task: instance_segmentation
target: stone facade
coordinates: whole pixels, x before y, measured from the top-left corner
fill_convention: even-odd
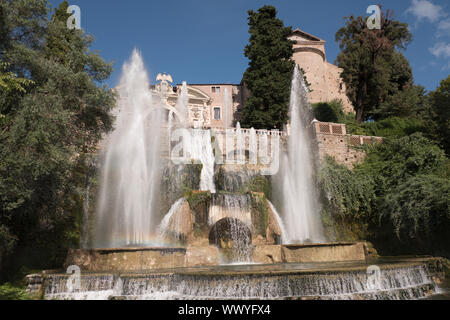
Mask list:
[[[282,253],[282,258],[285,263],[292,263],[333,262],[356,261],[366,261],[366,244],[361,242],[362,243],[344,243],[322,244],[300,245],[286,245],[281,247]]]
[[[82,272],[113,272],[161,270],[190,267],[204,267],[220,265],[220,251],[214,246],[207,246],[199,247],[191,246],[187,248],[137,248],[115,249],[79,250],[69,250],[64,268],[73,265],[79,266]],[[366,243],[361,243],[344,243],[297,245],[264,245],[252,246],[251,250],[252,262],[265,264],[288,263],[334,262],[353,261],[366,261]],[[29,292],[35,292],[42,288],[42,275],[30,275],[28,279],[29,285]]]
[[[328,102],[337,99],[342,101],[345,112],[353,112],[353,107],[346,94],[346,87],[341,78],[342,69],[326,61],[325,41],[307,33],[297,28],[289,39],[295,42],[293,60],[304,70],[306,78],[310,84],[310,103]]]
[[[307,33],[297,28],[289,39],[295,42],[293,60],[305,71],[305,75],[311,86],[309,96],[311,103],[329,102],[335,99],[342,100],[344,111],[349,113],[354,111],[353,107],[346,94],[346,87],[341,78],[342,69],[326,61],[325,41]],[[191,125],[207,128],[234,128],[235,122],[240,121],[239,112],[245,104],[251,94],[244,83],[238,84],[211,84],[191,84],[188,86],[189,96],[190,119]],[[174,98],[180,92],[182,85],[177,85],[175,91]],[[169,99],[173,107],[175,105],[174,99]],[[201,98],[199,102],[197,98]]]
[[[347,134],[346,125],[333,123],[315,122],[314,125],[318,145],[319,155],[321,159],[325,158],[327,156],[334,158],[338,163],[346,166],[351,169],[356,164],[364,161],[366,154],[364,150],[361,147],[365,145],[371,145],[375,143],[380,143],[384,140],[379,137],[374,137],[350,135]]]

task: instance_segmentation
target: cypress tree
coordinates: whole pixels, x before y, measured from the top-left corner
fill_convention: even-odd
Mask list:
[[[277,12],[274,6],[264,6],[256,12],[249,10],[249,24],[250,42],[245,49],[245,56],[250,60],[249,67],[244,75],[244,82],[252,94],[243,109],[241,123],[243,127],[261,129],[282,129],[288,120],[291,79],[295,64],[291,59],[293,54],[293,42],[288,39],[292,32],[292,27],[285,27],[282,21],[277,18]]]

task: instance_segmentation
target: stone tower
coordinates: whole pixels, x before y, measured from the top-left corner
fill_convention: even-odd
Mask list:
[[[289,39],[295,42],[293,60],[305,71],[305,75],[308,81],[311,85],[310,99],[311,103],[328,102],[335,99],[341,100],[344,107],[344,111],[349,112],[353,112],[353,107],[346,94],[346,87],[340,76],[343,70],[332,64],[326,61],[325,45],[326,41],[305,32],[299,29],[295,29]]]

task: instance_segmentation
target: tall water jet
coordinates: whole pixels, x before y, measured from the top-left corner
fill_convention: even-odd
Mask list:
[[[116,128],[106,140],[103,151],[104,156],[96,223],[95,246],[106,248],[128,246],[142,246],[151,244],[151,235],[156,229],[155,218],[158,212],[158,193],[160,181],[160,143],[162,115],[159,99],[151,95],[149,79],[140,53],[134,49],[130,61],[124,64],[118,92],[119,96],[118,105],[116,112]]]
[[[189,106],[188,108],[189,100],[187,82],[184,81],[182,84],[181,92],[176,105],[176,109],[179,113],[180,117],[181,115],[182,126],[186,128],[189,127]]]
[[[320,215],[320,207],[318,194],[314,180],[314,152],[312,146],[312,131],[310,125],[313,119],[312,110],[307,97],[307,88],[305,84],[303,75],[297,65],[293,76],[290,101],[290,134],[288,138],[288,151],[282,155],[281,181],[282,199],[282,213],[287,230],[286,243],[319,243],[324,241],[323,230]]]

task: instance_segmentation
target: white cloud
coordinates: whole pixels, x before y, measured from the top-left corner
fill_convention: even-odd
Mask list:
[[[427,19],[431,22],[436,22],[441,18],[446,16],[446,14],[441,6],[433,4],[431,1],[425,0],[412,0],[411,6],[406,10],[407,14],[411,13],[413,15],[420,21],[426,19]]]
[[[450,62],[448,62],[447,65],[444,65],[441,70],[442,71],[450,70]]]
[[[437,43],[436,44],[436,45],[429,49],[432,54],[437,57],[439,57],[450,58],[450,43],[446,43],[448,44],[441,42]]]
[[[450,35],[450,19],[446,19],[441,21],[440,22],[438,26],[438,34],[441,35]]]

